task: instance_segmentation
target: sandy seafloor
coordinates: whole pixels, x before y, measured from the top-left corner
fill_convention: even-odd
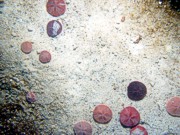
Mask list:
[[[124,0],[66,0],[67,8],[65,14],[59,17],[53,17],[46,12],[46,0],[5,0],[4,6],[0,8],[1,12],[0,17],[0,22],[1,76],[6,76],[11,73],[14,75],[20,71],[27,75],[22,76],[29,83],[25,83],[17,77],[15,78],[22,83],[21,88],[26,92],[32,90],[37,94],[38,100],[34,104],[37,108],[41,116],[43,116],[45,123],[42,127],[41,134],[66,135],[73,135],[73,124],[83,119],[89,121],[93,127],[93,135],[128,135],[130,129],[121,127],[119,120],[119,112],[125,107],[130,105],[136,108],[140,112],[142,125],[148,130],[149,135],[164,135],[168,133],[180,134],[180,118],[170,116],[165,109],[165,104],[168,98],[175,96],[180,96],[180,28],[180,20],[178,15],[169,15],[165,8],[158,8],[156,2],[151,2],[147,3]],[[127,96],[127,87],[130,82],[136,80],[143,82],[147,88],[147,96],[142,100],[137,102],[130,100]],[[104,125],[96,123],[93,119],[92,112],[95,106],[102,103],[106,104],[112,109],[113,117],[109,123]],[[63,32],[55,38],[48,37],[46,30],[46,26],[49,21],[55,19],[63,23]],[[39,53],[43,50],[47,50],[52,54],[52,59],[50,63],[45,64],[39,63]],[[20,46],[23,41],[29,41],[33,42],[33,51],[29,54],[21,53]],[[8,102],[3,95],[7,92],[1,90],[1,102]],[[142,40],[137,44],[133,43],[140,33]],[[121,22],[122,16],[125,16],[125,21]]]

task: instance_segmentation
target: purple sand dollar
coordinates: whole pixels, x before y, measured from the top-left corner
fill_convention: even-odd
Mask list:
[[[92,135],[92,127],[90,123],[84,120],[80,121],[75,124],[74,125],[74,129],[75,135]]]
[[[62,31],[62,25],[59,21],[55,20],[50,21],[47,25],[47,33],[49,37],[55,37],[61,33]]]
[[[141,82],[137,81],[134,81],[130,83],[127,89],[127,93],[129,98],[132,100],[137,101],[141,100],[145,97],[147,93],[147,89],[145,85]]]
[[[36,95],[35,94],[35,93],[30,91],[30,93],[29,91],[26,95],[26,100],[30,103],[32,103],[36,101],[37,99]]]

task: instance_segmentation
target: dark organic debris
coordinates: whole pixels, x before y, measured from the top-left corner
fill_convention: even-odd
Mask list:
[[[171,8],[177,10],[179,13],[180,11],[180,0],[169,0],[169,1]]]
[[[40,131],[39,127],[40,123],[43,124],[43,120],[44,120],[39,114],[38,110],[38,106],[29,104],[26,104],[25,97],[25,92],[23,88],[29,86],[26,86],[27,81],[26,83],[24,76],[21,75],[17,73],[13,73],[9,72],[9,73],[5,75],[5,74],[0,77],[0,99],[4,99],[0,101],[0,134],[3,135],[25,135],[23,134],[32,135],[38,135]]]
[[[160,5],[167,5],[171,7],[169,8],[173,8],[171,9],[178,11],[176,12],[180,12],[180,0],[158,0]]]
[[[0,3],[4,3],[4,0],[0,0]]]
[[[0,134],[36,134],[34,135],[38,134],[37,131],[38,131],[33,120],[27,119],[22,115],[25,114],[24,109],[21,105],[13,103],[9,103],[7,104],[1,104],[0,107],[0,121],[1,129]]]

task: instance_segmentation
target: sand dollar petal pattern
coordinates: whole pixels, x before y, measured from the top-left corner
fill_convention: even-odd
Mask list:
[[[92,135],[92,127],[90,123],[84,120],[83,120],[81,121],[80,121],[74,124],[74,129],[75,135]]]
[[[147,92],[146,86],[141,82],[137,81],[134,81],[130,83],[127,89],[127,93],[129,98],[132,100],[137,101],[141,100],[146,96]]]
[[[112,118],[112,112],[110,108],[106,105],[102,104],[98,105],[97,105],[94,110],[93,113],[93,117],[96,122],[103,124],[108,123]]]
[[[148,133],[146,129],[142,126],[141,125],[137,125],[137,126],[131,129],[130,131],[130,135],[148,135]]]
[[[180,117],[180,97],[178,96],[174,96],[176,97],[172,97],[167,101],[166,105],[166,109],[167,111],[170,115]]]
[[[120,112],[120,121],[123,126],[128,127],[132,127],[138,124],[140,120],[140,116],[139,112],[133,107],[129,106],[125,108]]]
[[[46,7],[47,8],[47,12],[51,15],[55,17],[57,17],[64,14],[66,9],[66,5],[64,0],[48,0]]]

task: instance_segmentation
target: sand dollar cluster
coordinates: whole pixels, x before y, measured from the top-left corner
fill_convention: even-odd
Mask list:
[[[130,135],[148,135],[148,130],[147,132],[146,128],[139,124],[141,119],[139,111],[134,107],[132,106],[128,106],[126,107],[120,111],[119,120],[121,125],[126,128],[130,128]],[[139,101],[146,97],[146,93],[147,95],[147,90],[146,85],[139,81],[132,81],[127,87],[127,95],[129,98],[130,99],[134,101]],[[112,109],[111,111],[110,107],[104,104],[100,104],[96,106],[93,111],[93,120],[99,124],[108,124],[111,120],[113,116]],[[178,96],[177,96],[170,98],[166,103],[166,109],[169,114],[173,116],[179,117],[180,115],[180,97]],[[92,135],[92,131],[93,129],[89,122],[88,122],[84,120],[77,122],[74,126],[74,128],[75,134],[79,135],[81,134],[88,135]]]
[[[45,50],[43,50],[42,52],[41,50],[39,57],[39,61],[44,64],[50,62],[51,60],[51,53],[49,51]],[[26,54],[32,53],[31,52],[33,48],[32,42],[28,41],[24,41],[21,45],[21,51],[25,53]]]
[[[128,106],[120,110],[119,121],[122,126],[126,128],[130,128],[130,135],[148,135],[146,128],[140,125],[140,119],[141,121],[140,113],[135,107],[131,106]],[[147,93],[147,89],[144,83],[143,83],[139,81],[131,81],[127,87],[127,97],[131,100],[136,102],[142,100],[146,97]],[[92,112],[92,117],[95,122],[99,124],[106,124],[110,123],[113,117],[113,113],[111,109],[108,105],[104,104],[100,104],[95,106],[94,110]],[[46,7],[47,11],[50,15],[54,17],[58,17],[64,14],[66,10],[66,4],[64,0],[48,0]],[[93,128],[90,122],[89,122],[85,120],[81,120],[76,123],[75,123],[73,128],[76,135],[92,135],[93,133]],[[174,96],[167,101],[165,107],[168,113],[173,116],[178,117],[180,117],[180,97],[178,96]],[[49,21],[46,28],[47,30],[47,35],[52,38],[54,38],[58,36],[62,31],[63,27],[61,22],[57,20],[53,20]],[[39,60],[40,62],[45,64],[50,62],[52,57],[50,52],[46,50],[44,50],[40,52],[39,56]],[[30,41],[24,41],[21,45],[21,51],[26,54],[30,54],[33,50],[33,45],[34,43]],[[37,98],[36,94],[32,91],[31,91],[26,94],[26,98],[27,102],[32,103],[36,102]],[[125,22],[125,16],[123,16],[121,20],[121,22]],[[139,38],[138,37],[138,41],[137,44],[139,42]]]
[[[64,14],[66,10],[66,4],[64,0],[48,0],[48,1],[46,5],[47,12],[54,17],[58,17]],[[53,38],[60,34],[62,31],[62,26],[61,22],[60,22],[56,20],[52,20],[48,22],[47,27],[47,32],[48,36]]]
[[[47,4],[46,5],[47,12],[54,17],[58,17],[64,14],[66,10],[66,4],[64,0],[48,0]],[[48,36],[53,38],[59,35],[62,31],[62,23],[57,20],[52,20],[48,22],[47,27],[47,32]],[[40,52],[39,59],[40,62],[45,64],[46,63],[50,62],[51,60],[51,53],[49,51],[45,50],[44,50]],[[24,41],[21,45],[21,51],[25,53],[26,54],[30,54],[33,49],[32,42],[28,41]]]

